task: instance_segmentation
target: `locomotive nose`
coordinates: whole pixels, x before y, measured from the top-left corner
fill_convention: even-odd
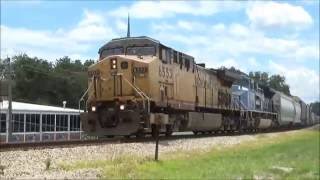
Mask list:
[[[120,119],[119,116],[119,112],[115,111],[102,110],[101,112],[100,110],[98,117],[100,124],[100,126],[105,128],[116,127],[118,124]]]
[[[132,70],[132,64],[130,60],[117,57],[110,58],[109,65],[110,72],[108,72],[111,80],[111,82],[107,83],[106,84],[106,85],[111,92],[110,96],[116,97],[125,96],[129,96],[133,94],[131,87],[130,88],[126,82],[128,80],[132,80],[132,73],[131,68]]]

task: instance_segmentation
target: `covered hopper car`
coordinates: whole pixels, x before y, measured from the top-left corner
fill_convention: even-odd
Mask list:
[[[276,92],[272,99],[273,101],[274,111],[277,112],[278,116],[278,121],[280,125],[286,125],[291,124],[289,125],[297,124],[301,124],[301,106],[298,101],[295,100],[295,98],[289,97],[286,95],[280,92]]]

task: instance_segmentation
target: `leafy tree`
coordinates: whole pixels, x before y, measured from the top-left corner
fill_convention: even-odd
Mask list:
[[[1,96],[7,96],[8,94],[8,82],[5,80],[8,76],[8,60],[7,58],[2,60],[0,57],[0,102],[1,100],[2,102],[2,98]]]
[[[230,68],[227,68],[223,66],[218,69],[224,70],[228,70],[235,73],[242,74],[246,74],[241,71],[241,70],[234,68],[236,67],[231,66]]]
[[[285,77],[280,75],[273,75],[269,77],[269,74],[265,72],[255,71],[257,72],[250,72],[248,76],[261,84],[265,86],[268,86],[278,91],[285,93],[285,94],[290,96],[290,88],[288,84],[286,84],[285,79]]]
[[[256,81],[257,82],[259,82],[264,85],[268,85],[269,79],[269,74],[265,72],[255,71],[257,72],[251,72],[249,73],[249,77]]]
[[[57,59],[55,63],[51,63],[45,60],[34,57],[32,58],[25,54],[23,54],[12,57],[12,64],[14,75],[13,96],[13,100],[34,103],[62,106],[62,101],[67,101],[67,106],[70,107],[77,108],[79,99],[87,87],[87,67],[95,62],[92,60],[86,60],[84,64],[79,60],[72,61],[68,56]],[[0,72],[4,71],[5,68],[2,62],[0,65]]]
[[[95,63],[95,61],[90,59],[88,61],[87,59],[84,63],[85,70],[87,70],[87,68],[91,65]]]
[[[284,76],[276,75],[272,75],[269,79],[269,86],[272,88],[282,92],[285,93],[285,94],[290,96],[290,90],[289,85],[285,83],[285,78]]]
[[[259,83],[261,85],[270,87],[278,91],[285,93],[285,94],[290,96],[290,89],[289,85],[285,82],[285,77],[280,75],[274,75],[268,76],[270,75],[266,72],[257,71],[255,72],[249,72],[249,77],[253,79],[254,81]],[[224,70],[225,69],[240,74],[247,75],[234,67],[229,68],[223,67],[222,67],[218,69],[220,69]]]
[[[56,60],[55,69],[57,71],[61,70],[72,69],[71,59],[67,56],[65,56],[61,58]]]
[[[60,86],[56,88],[57,92],[59,93],[57,99],[61,102],[55,102],[61,104],[64,100],[68,102],[66,103],[73,107],[78,107],[78,101],[82,94],[85,90],[87,86],[87,74],[86,72],[87,68],[82,64],[80,60],[71,61],[70,57],[65,56],[65,57],[58,59],[56,63],[54,71],[57,76],[61,77],[65,77],[62,79],[56,79],[56,84],[59,84]]]
[[[47,90],[50,86],[50,74],[52,70],[52,64],[48,63],[48,62],[41,59],[28,57],[25,53],[21,55],[15,56],[12,58],[13,62],[13,69],[15,76],[14,80],[15,84],[13,87],[13,99],[26,101],[30,102],[31,101],[36,102],[41,104],[44,99],[44,97],[49,98],[48,93],[47,95]]]
[[[7,73],[7,69],[8,59],[7,58],[5,59],[0,59],[0,79],[4,79],[6,77]]]

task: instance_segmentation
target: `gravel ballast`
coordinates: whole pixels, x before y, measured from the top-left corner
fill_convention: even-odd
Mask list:
[[[13,178],[22,179],[75,179],[79,178],[84,179],[94,179],[100,177],[100,169],[83,169],[71,171],[66,171],[58,167],[59,163],[67,162],[70,163],[82,160],[110,160],[124,155],[128,156],[129,155],[145,157],[150,157],[154,155],[155,143],[153,142],[139,142],[137,143],[109,144],[69,147],[41,149],[30,149],[26,151],[20,150],[0,152],[0,164],[4,167],[1,175],[1,168],[0,171],[0,179],[9,179]],[[192,151],[194,150],[206,152],[214,148],[222,148],[235,145],[246,142],[256,140],[258,135],[242,135],[240,136],[228,136],[210,137],[187,139],[182,139],[166,141],[160,141],[159,148],[160,158],[162,153],[178,152],[185,151]],[[277,136],[282,133],[268,133],[263,136],[270,137]],[[50,168],[46,171],[46,161],[50,160]],[[286,133],[291,133],[295,131],[285,132]]]

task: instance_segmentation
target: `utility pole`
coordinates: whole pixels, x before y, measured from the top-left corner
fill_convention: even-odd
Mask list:
[[[6,58],[8,59],[8,74],[9,72],[8,81],[8,103],[7,120],[7,137],[6,141],[9,142],[11,141],[12,137],[12,85],[11,78],[12,80],[11,66],[11,62],[10,58]]]

